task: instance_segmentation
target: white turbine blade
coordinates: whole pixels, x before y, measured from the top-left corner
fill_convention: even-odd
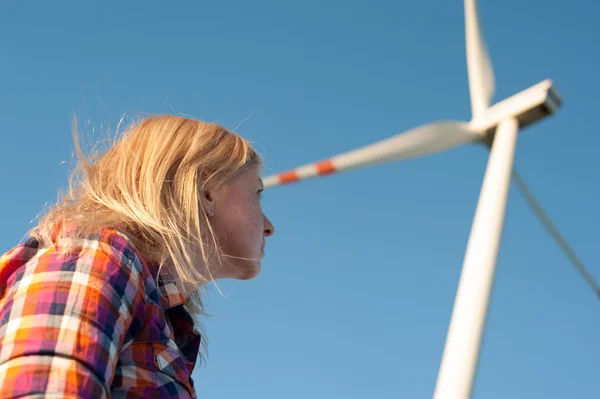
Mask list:
[[[381,141],[315,163],[311,163],[283,173],[266,177],[263,181],[266,188],[277,185],[284,184],[341,171],[395,160],[417,157],[444,151],[466,143],[479,140],[482,136],[476,131],[472,130],[466,122],[456,121],[447,121],[424,125]]]
[[[573,265],[583,277],[586,282],[599,297],[600,295],[600,285],[596,282],[592,276],[587,270],[583,263],[560,233],[550,218],[543,209],[532,193],[528,186],[516,170],[513,169],[512,178],[519,190],[520,190],[529,206],[545,228],[562,250]]]
[[[483,116],[484,112],[489,106],[495,90],[495,81],[493,69],[485,42],[481,30],[477,10],[476,0],[465,0],[465,22],[467,63],[472,115],[472,119],[477,119]]]

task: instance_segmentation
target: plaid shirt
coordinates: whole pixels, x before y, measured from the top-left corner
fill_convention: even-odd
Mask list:
[[[194,327],[193,320],[184,307],[184,299],[164,267],[156,284],[157,271],[142,260],[127,237],[113,230],[105,229],[96,235],[77,242],[65,237],[52,248],[39,248],[37,241],[31,238],[0,257],[0,398],[17,397],[106,398],[185,398],[196,397],[191,376],[199,350],[200,336]],[[65,244],[67,239],[74,249],[65,255],[58,254],[55,249]]]

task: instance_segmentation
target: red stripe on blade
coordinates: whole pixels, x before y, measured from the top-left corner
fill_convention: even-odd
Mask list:
[[[294,182],[299,180],[299,178],[298,174],[294,171],[289,171],[283,173],[279,175],[279,179],[280,183],[284,184]]]
[[[334,173],[336,169],[331,160],[325,160],[320,162],[316,163],[316,168],[317,170],[319,175],[322,175]]]

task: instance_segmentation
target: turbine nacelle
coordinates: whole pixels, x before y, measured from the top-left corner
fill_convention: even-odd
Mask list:
[[[517,119],[519,125],[519,129],[529,126],[543,119],[556,113],[562,102],[561,98],[552,81],[550,80],[545,80],[495,104],[486,110],[481,117],[476,117],[469,123],[469,127],[473,130],[481,133],[485,140],[491,137],[502,120],[513,117]]]

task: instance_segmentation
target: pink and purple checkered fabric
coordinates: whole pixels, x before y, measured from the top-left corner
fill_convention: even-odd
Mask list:
[[[27,397],[100,398],[195,398],[191,374],[197,358],[201,339],[194,326],[193,319],[184,307],[184,299],[164,267],[156,285],[156,268],[145,263],[125,235],[111,229],[104,229],[98,234],[76,242],[66,237],[50,248],[39,248],[37,240],[29,239],[0,257],[0,398]],[[67,243],[73,249],[61,256],[56,249]]]

